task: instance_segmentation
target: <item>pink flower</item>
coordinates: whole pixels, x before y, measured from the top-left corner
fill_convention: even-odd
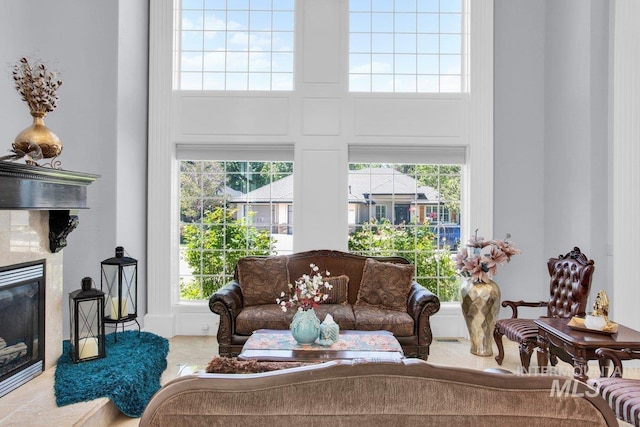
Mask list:
[[[455,259],[455,269],[463,276],[471,278],[474,283],[482,282],[487,283],[497,274],[497,267],[508,263],[512,256],[522,253],[516,247],[514,243],[507,240],[510,236],[508,233],[505,240],[493,240],[487,241],[482,237],[477,237],[477,231],[466,246],[468,248],[475,248],[475,251],[460,250]]]

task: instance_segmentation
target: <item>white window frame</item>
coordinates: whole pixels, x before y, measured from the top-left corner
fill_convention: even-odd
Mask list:
[[[240,3],[234,7],[234,2],[226,2],[227,9],[204,9],[208,6],[204,3],[202,9],[187,9],[188,14],[202,13],[202,22],[192,30],[183,28],[184,19],[176,19],[175,42],[175,88],[179,90],[209,90],[226,91],[231,90],[252,91],[293,90],[294,78],[293,62],[290,66],[278,65],[278,56],[282,58],[290,56],[292,61],[295,51],[293,40],[295,25],[289,30],[279,27],[273,28],[273,20],[281,14],[294,14],[296,10],[282,9],[262,9],[252,9],[252,2]],[[200,50],[187,50],[187,54],[199,59],[199,67],[192,65],[193,69],[183,70],[184,61],[182,48],[184,35],[202,36],[202,45]],[[206,40],[218,37],[224,40],[225,51],[207,50]],[[268,14],[272,25],[269,29],[255,26],[253,19],[261,18]],[[278,37],[286,34],[291,36],[292,44],[289,50],[282,51],[286,44],[279,47],[280,41]],[[196,81],[199,75],[199,83],[191,87],[183,87],[183,79],[191,75]],[[229,17],[246,13],[246,22],[231,22]],[[207,24],[211,17],[220,15],[224,18],[217,22]],[[259,82],[264,78],[268,79],[268,84]],[[240,49],[232,46],[243,44]],[[181,3],[179,10],[182,11]]]
[[[393,153],[394,144],[441,147],[459,145],[466,151],[468,172],[465,177],[467,215],[462,218],[462,239],[468,238],[470,230],[478,228],[486,235],[493,235],[493,0],[472,0],[468,17],[474,38],[467,36],[469,47],[469,93],[456,96],[419,96],[415,94],[382,94],[357,96],[348,93],[346,57],[348,50],[348,8],[343,0],[324,0],[320,2],[296,1],[296,46],[308,54],[295,57],[296,76],[295,91],[288,95],[262,95],[258,98],[248,94],[221,97],[214,116],[203,114],[212,110],[204,99],[195,99],[188,116],[184,114],[185,95],[173,91],[173,0],[154,0],[150,5],[150,51],[149,102],[147,276],[147,312],[144,318],[144,329],[165,336],[172,336],[177,333],[201,335],[206,324],[209,334],[215,334],[217,326],[207,304],[177,304],[177,257],[172,255],[179,239],[175,232],[177,216],[176,147],[177,143],[216,144],[254,143],[258,146],[287,142],[293,144],[296,172],[294,198],[299,205],[295,212],[297,250],[305,250],[310,245],[325,244],[331,237],[345,234],[339,223],[347,226],[346,199],[348,150],[357,145],[378,145]],[[253,124],[214,120],[232,107],[256,106],[256,102],[268,106],[285,106],[290,112],[280,124],[288,128],[257,136]],[[431,114],[442,112],[438,105],[457,113],[456,117],[466,125],[453,137],[437,134],[423,135],[406,131],[408,125],[428,121]],[[459,316],[459,305],[449,307],[444,303],[431,321],[435,336],[465,336],[464,322]],[[390,125],[377,116],[372,104],[384,106],[380,111],[393,111],[398,107],[410,115]],[[334,49],[320,49],[316,55],[309,55],[308,49],[317,49],[318,40],[330,40]],[[184,133],[181,127],[186,119],[201,126],[200,132]],[[206,135],[212,124],[223,126],[224,135]],[[319,16],[336,26],[312,26]],[[320,179],[332,184],[318,189],[313,183]],[[337,163],[336,173],[327,174],[326,166]],[[333,208],[341,216],[333,217],[327,203],[336,204]],[[403,135],[390,140],[390,134],[399,132]],[[244,134],[227,132],[248,128]],[[345,243],[336,245],[336,249],[347,249]],[[299,220],[314,218],[304,226]],[[426,110],[427,116],[415,113]],[[332,226],[338,231],[328,233]],[[378,126],[362,127],[371,123]],[[335,68],[336,61],[343,65]]]
[[[349,90],[353,92],[364,92],[379,93],[383,92],[404,93],[457,93],[468,92],[468,81],[465,77],[467,66],[466,61],[469,57],[466,53],[468,46],[464,35],[467,30],[465,26],[470,22],[466,19],[468,3],[463,0],[459,0],[462,10],[453,12],[439,6],[444,0],[440,0],[438,10],[422,10],[418,4],[413,2],[415,9],[408,10],[410,3],[389,2],[390,8],[386,10],[374,10],[374,3],[370,1],[368,10],[351,9],[350,3],[350,24],[354,23],[353,17],[369,18],[368,28],[350,28],[349,47]],[[460,32],[443,32],[441,25],[450,15],[460,19]],[[442,40],[448,37],[460,37],[460,52],[447,52]],[[437,17],[437,32],[427,32],[423,20]],[[374,28],[375,23],[382,17],[390,18],[390,28]],[[454,63],[459,61],[457,73],[447,72],[447,64],[450,59]],[[358,80],[369,81],[365,86],[356,84]],[[413,25],[412,29],[403,29],[400,25]],[[355,66],[351,62],[356,58],[362,59]],[[364,48],[353,47],[357,44],[364,44]],[[438,68],[434,70],[425,71],[430,67]],[[436,46],[424,47],[435,42]],[[390,65],[391,69],[384,69],[385,65]],[[405,67],[413,61],[410,69]],[[428,64],[433,60],[438,65]]]

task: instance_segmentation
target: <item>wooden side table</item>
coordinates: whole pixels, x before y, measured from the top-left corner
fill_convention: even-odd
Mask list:
[[[574,368],[574,379],[585,382],[588,378],[587,374],[588,370],[587,361],[592,360],[598,360],[602,374],[606,375],[607,363],[599,360],[594,351],[598,348],[603,347],[614,349],[625,349],[640,350],[640,332],[619,324],[617,333],[613,334],[576,330],[568,326],[569,319],[563,318],[541,318],[535,320],[538,330],[538,341],[537,358],[539,367],[547,366],[549,354],[555,355],[567,363],[571,363]]]

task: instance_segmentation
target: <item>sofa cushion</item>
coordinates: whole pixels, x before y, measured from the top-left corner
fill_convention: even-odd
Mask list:
[[[244,257],[237,261],[237,271],[238,279],[242,292],[245,306],[250,306],[266,304],[275,304],[276,298],[280,297],[282,292],[288,293],[289,276],[287,266],[287,256],[281,256],[259,257]]]
[[[274,303],[267,305],[258,305],[246,307],[239,313],[236,319],[236,333],[240,335],[251,335],[256,329],[289,329],[291,322],[296,311],[296,308],[288,309],[286,313],[282,311],[281,307]]]
[[[368,305],[398,311],[406,312],[407,299],[412,283],[414,268],[413,264],[402,264],[387,262],[382,262],[369,258],[365,262],[362,279],[359,290],[356,305]]]
[[[327,314],[331,314],[334,320],[339,326],[340,330],[352,330],[356,329],[355,317],[351,305],[347,304],[321,304],[315,310],[317,316],[321,322],[324,320]]]
[[[290,328],[291,322],[296,311],[296,308],[289,308],[287,312],[283,312],[279,305],[275,304],[269,305],[260,305],[245,307],[238,315],[236,319],[236,332],[240,335],[251,335],[256,329],[274,329],[285,330]],[[321,304],[315,311],[319,320],[322,322],[329,312],[341,329],[356,329],[355,324],[355,317],[351,305],[333,304]]]
[[[322,303],[331,304],[348,304],[348,289],[349,277],[346,275],[340,275],[338,276],[330,276],[325,279],[325,281],[332,285],[332,289],[327,292],[328,296],[329,296],[327,300]]]
[[[355,319],[355,329],[364,331],[385,330],[392,332],[397,337],[408,337],[414,335],[414,322],[411,316],[407,313],[396,310],[392,310],[366,305],[357,305],[353,307]]]

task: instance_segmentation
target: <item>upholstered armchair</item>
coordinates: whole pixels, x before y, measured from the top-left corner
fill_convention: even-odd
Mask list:
[[[549,299],[545,301],[532,302],[518,301],[502,301],[502,307],[512,307],[512,318],[498,320],[495,325],[494,337],[498,350],[498,354],[495,358],[500,366],[504,358],[503,336],[512,341],[519,343],[519,351],[521,363],[525,373],[529,370],[531,356],[537,345],[538,329],[533,319],[518,318],[518,307],[547,307],[546,317],[570,318],[574,316],[585,316],[594,266],[594,262],[581,253],[579,247],[574,247],[574,249],[565,255],[561,255],[557,258],[551,258],[547,263],[550,280]],[[553,358],[552,363],[558,362]]]
[[[605,377],[595,378],[588,380],[588,384],[595,388],[598,392],[609,404],[618,418],[635,426],[640,427],[640,379],[623,378],[623,360],[640,359],[640,352],[628,350],[616,350],[604,348],[600,348],[595,351],[600,360],[613,363],[613,370],[610,377]]]

